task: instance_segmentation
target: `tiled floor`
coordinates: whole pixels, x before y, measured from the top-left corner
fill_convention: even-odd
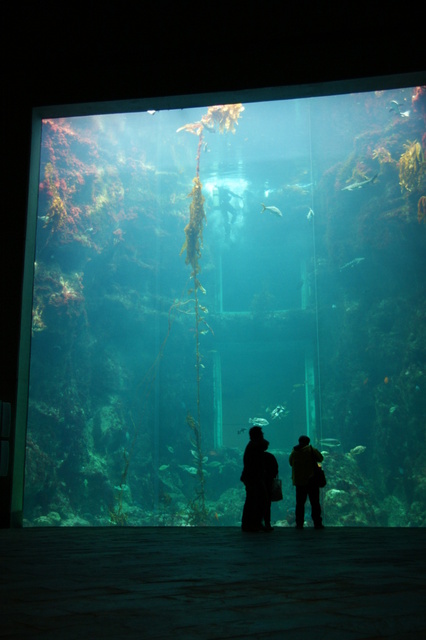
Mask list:
[[[426,637],[426,529],[360,529],[330,528],[323,531],[277,528],[271,533],[246,534],[235,528],[50,528],[44,529],[0,530],[0,638],[83,639],[135,638],[188,640],[265,639],[373,639],[378,638],[417,639]]]

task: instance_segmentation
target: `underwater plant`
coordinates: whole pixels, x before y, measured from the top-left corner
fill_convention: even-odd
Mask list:
[[[426,165],[422,148],[418,141],[412,142],[408,141],[404,145],[405,151],[401,156],[399,162],[399,181],[402,192],[406,191],[410,192],[422,188]]]
[[[426,196],[422,196],[419,200],[418,202],[417,215],[418,221],[419,223],[424,222],[426,225]]]
[[[114,504],[109,509],[109,522],[114,525],[123,526],[127,524],[128,516],[124,508],[123,501],[124,489],[126,485],[131,455],[136,439],[134,438],[130,452],[123,451],[124,462],[124,466],[119,484],[116,488],[116,493],[114,497]]]
[[[185,124],[176,131],[179,132],[185,130],[198,136],[202,135],[204,127],[211,131],[218,129],[221,134],[228,132],[235,133],[238,121],[244,108],[241,103],[234,103],[236,104],[218,105],[209,107],[206,114],[202,116],[201,121],[193,123]]]
[[[191,443],[195,450],[195,456],[198,484],[195,498],[189,502],[188,508],[191,524],[198,525],[202,525],[206,523],[208,515],[205,504],[205,478],[203,464],[203,458],[201,450],[201,439],[199,397],[199,375],[197,378],[197,404],[198,421],[197,423],[188,411],[186,421],[193,433],[193,439]]]
[[[198,174],[193,180],[194,185],[192,190],[188,197],[192,198],[190,206],[190,219],[184,230],[186,238],[181,250],[181,255],[186,249],[186,264],[191,264],[193,271],[192,275],[195,279],[200,269],[198,264],[198,260],[201,256],[201,250],[203,235],[203,223],[206,219],[204,208],[204,197],[202,194],[202,186]]]
[[[392,159],[390,151],[384,146],[380,145],[372,151],[372,159],[377,159],[380,165],[385,164],[391,164],[396,162]]]
[[[201,369],[205,366],[201,363],[200,342],[200,324],[204,324],[211,332],[211,329],[205,320],[204,314],[208,313],[207,308],[199,303],[199,291],[205,295],[206,291],[199,281],[200,268],[199,261],[202,255],[201,251],[203,240],[203,225],[206,220],[204,205],[205,199],[202,193],[202,184],[200,180],[200,159],[204,141],[203,132],[205,128],[209,131],[217,130],[222,134],[226,132],[235,133],[235,128],[241,113],[245,109],[241,104],[231,104],[213,106],[209,107],[206,114],[202,117],[200,122],[190,123],[178,128],[177,133],[184,130],[199,136],[196,160],[196,174],[193,180],[193,187],[189,195],[191,199],[190,210],[190,219],[184,230],[186,238],[181,250],[181,255],[186,251],[185,263],[191,265],[192,269],[191,276],[194,283],[193,288],[187,292],[194,297],[196,358],[197,410],[197,417],[196,421],[189,412],[186,420],[194,435],[193,445],[196,453],[198,486],[195,500],[190,503],[193,524],[204,524],[207,519],[207,513],[205,505],[204,478],[201,430],[200,392]]]

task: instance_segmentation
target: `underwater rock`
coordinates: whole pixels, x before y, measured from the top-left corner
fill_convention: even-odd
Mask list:
[[[343,502],[347,502],[347,495],[345,491],[336,489],[330,489],[330,490],[326,492],[326,499],[328,502],[331,501],[334,503],[338,500],[338,506],[342,506]]]
[[[403,527],[407,526],[407,515],[405,507],[403,503],[395,496],[392,495],[385,498],[383,502],[383,506],[384,510],[387,514],[387,526],[396,527]]]
[[[33,521],[34,526],[59,526],[61,523],[61,516],[57,512],[51,511],[46,515],[42,515],[37,518]]]
[[[408,526],[415,527],[426,527],[426,510],[424,502],[418,501],[413,501],[410,508],[408,516]]]
[[[221,526],[239,526],[241,523],[241,518],[245,496],[241,488],[232,487],[224,491],[217,500],[211,502],[207,501],[208,508],[211,508],[212,512],[218,514],[216,521],[216,525]]]

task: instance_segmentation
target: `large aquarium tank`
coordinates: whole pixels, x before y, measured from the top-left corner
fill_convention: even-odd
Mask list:
[[[295,499],[288,457],[299,436],[305,433],[323,454],[327,485],[321,492],[326,526],[426,526],[426,86],[397,89],[293,99],[46,118],[42,120],[39,149],[34,150],[38,179],[25,469],[24,526],[240,526],[245,493],[241,480],[242,458],[251,424],[261,424],[279,465],[285,499],[272,505],[274,526],[293,527]]]

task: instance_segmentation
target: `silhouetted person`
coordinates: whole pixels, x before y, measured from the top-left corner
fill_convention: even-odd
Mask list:
[[[278,475],[279,471],[278,462],[273,454],[265,450],[264,455],[264,464],[265,480],[267,496],[265,507],[264,518],[265,531],[271,531],[274,529],[271,525],[271,500],[273,481]],[[265,440],[265,442],[269,447],[269,442]]]
[[[253,426],[249,431],[250,440],[245,449],[243,460],[244,466],[241,479],[245,486],[246,492],[246,498],[243,510],[242,519],[242,531],[254,532],[262,530],[262,521],[264,517],[267,503],[267,494],[264,463],[265,459],[264,454],[268,445],[264,437],[261,426]]]
[[[304,521],[305,504],[308,496],[311,504],[311,513],[315,528],[320,529],[324,528],[322,523],[321,510],[319,495],[319,487],[314,481],[313,477],[316,463],[323,460],[322,453],[310,445],[310,437],[303,435],[299,437],[299,444],[294,447],[290,455],[289,462],[292,467],[292,481],[296,488],[296,529],[303,529]]]

